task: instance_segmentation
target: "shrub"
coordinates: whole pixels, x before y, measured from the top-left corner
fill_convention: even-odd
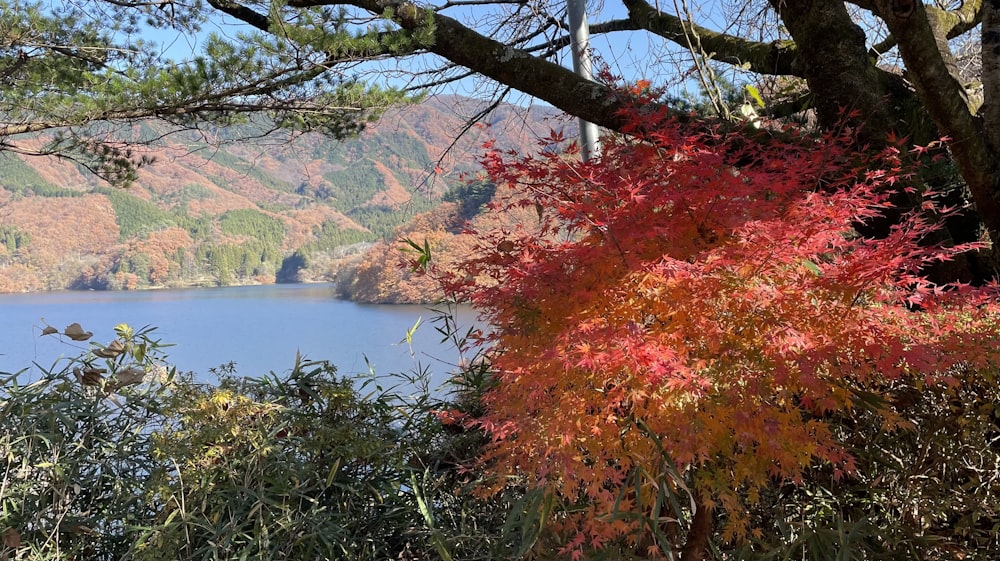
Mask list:
[[[4,477],[0,489],[0,529],[4,535],[2,557],[37,561],[53,559],[116,560],[125,557],[132,547],[135,529],[148,523],[158,507],[144,498],[154,460],[149,445],[150,434],[170,421],[165,399],[175,381],[158,361],[158,344],[152,337],[152,330],[133,331],[125,326],[119,326],[120,339],[110,347],[96,347],[59,369],[42,370],[40,378],[30,371],[4,376],[0,390],[0,470]],[[66,334],[83,340],[86,334],[69,329]]]
[[[217,385],[200,383],[165,366],[162,343],[153,338],[154,330],[117,326],[117,339],[108,345],[96,344],[61,367],[3,375],[0,391],[0,509],[0,558],[30,561],[64,560],[377,559],[485,558],[496,545],[504,507],[500,500],[481,501],[468,492],[475,476],[460,470],[483,442],[480,434],[447,430],[430,411],[446,408],[426,388],[427,371],[419,368],[407,380],[407,394],[384,391],[371,380],[364,382],[339,379],[333,364],[299,358],[288,375],[252,379],[236,377],[231,369],[221,368]],[[74,323],[61,336],[84,342],[91,335]]]

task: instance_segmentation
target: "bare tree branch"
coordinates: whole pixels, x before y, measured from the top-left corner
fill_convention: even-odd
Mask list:
[[[210,5],[218,10],[250,25],[258,30],[268,32],[272,23],[268,17],[247,7],[241,3],[230,0],[207,0]]]
[[[615,94],[611,88],[579,77],[570,70],[485,36],[453,19],[408,2],[397,2],[390,0],[350,0],[349,4],[378,15],[392,8],[394,21],[407,30],[431,29],[433,42],[426,46],[427,50],[494,80],[547,102],[573,115],[586,115],[588,120],[600,126],[617,129],[623,122],[616,106],[608,101]],[[288,4],[293,7],[306,7],[342,3],[331,0],[292,0]]]
[[[982,22],[983,0],[971,0],[967,2],[963,2],[960,8],[953,10],[946,10],[930,5],[925,6],[928,15],[937,27],[945,31],[945,35],[949,40],[969,32]],[[884,40],[872,46],[871,52],[877,56],[888,51],[897,45],[897,39],[890,33]],[[851,2],[870,11],[875,11],[875,2]]]
[[[622,0],[629,11],[630,18],[638,26],[682,46],[686,46],[685,29],[698,37],[704,51],[714,60],[737,66],[747,66],[749,70],[762,74],[793,75],[801,76],[793,64],[798,53],[796,45],[790,41],[776,41],[768,43],[751,41],[738,37],[712,31],[676,16],[658,11],[644,0]]]

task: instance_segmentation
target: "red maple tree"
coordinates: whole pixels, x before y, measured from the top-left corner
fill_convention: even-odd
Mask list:
[[[640,103],[632,110],[633,134],[607,139],[600,161],[580,164],[576,154],[549,148],[530,158],[492,152],[483,159],[490,176],[509,195],[493,202],[493,209],[535,208],[538,221],[477,232],[476,257],[442,280],[449,290],[472,302],[494,327],[488,336],[497,385],[485,396],[485,416],[471,421],[491,434],[493,442],[483,462],[494,475],[515,476],[563,506],[548,523],[562,552],[578,557],[586,549],[622,542],[654,553],[681,548],[685,559],[702,558],[716,511],[727,539],[739,539],[751,531],[744,514],[765,486],[799,480],[809,467],[825,463],[840,477],[853,471],[853,459],[831,432],[829,416],[856,408],[865,395],[882,394],[900,379],[920,385],[948,384],[956,374],[1000,365],[997,337],[996,287],[938,286],[921,274],[929,265],[975,247],[942,247],[925,242],[937,219],[957,209],[941,208],[934,193],[912,187],[898,147],[870,155],[851,148],[850,130],[814,137],[791,130],[723,132],[690,126],[650,113]],[[901,191],[922,201],[922,210],[902,216],[884,237],[865,237],[857,227],[892,210],[891,195]],[[888,408],[883,413],[887,428],[899,421]],[[693,515],[691,522],[679,524],[680,510]],[[667,498],[688,497],[678,510]],[[552,147],[564,140],[553,134]]]

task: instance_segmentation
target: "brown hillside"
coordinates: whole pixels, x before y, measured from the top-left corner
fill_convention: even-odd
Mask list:
[[[273,282],[281,270],[286,278],[332,281],[347,258],[380,239],[392,239],[394,230],[415,215],[433,210],[439,196],[460,181],[461,175],[476,171],[483,142],[494,139],[499,146],[533,152],[536,142],[554,124],[553,111],[501,107],[491,116],[489,126],[473,127],[455,141],[479,103],[456,97],[441,97],[394,110],[354,139],[334,140],[310,133],[284,144],[268,138],[256,143],[217,143],[218,138],[235,136],[229,131],[199,131],[195,134],[166,135],[159,145],[148,149],[155,162],[140,169],[137,181],[128,189],[115,191],[72,161],[54,158],[10,156],[0,177],[0,226],[20,247],[0,250],[0,292],[73,288],[129,288]],[[132,132],[151,137],[161,134],[154,123],[133,127]]]

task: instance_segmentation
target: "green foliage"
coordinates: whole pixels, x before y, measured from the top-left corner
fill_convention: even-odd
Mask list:
[[[682,111],[694,113],[705,116],[721,116],[720,110],[725,113],[737,113],[740,106],[745,102],[747,97],[753,97],[751,90],[729,79],[723,74],[717,74],[711,84],[699,84],[697,92],[685,90],[678,96],[667,96],[666,102]],[[706,89],[706,85],[710,86],[712,90]],[[710,61],[703,64],[712,64]]]
[[[217,244],[204,246],[200,249],[220,284],[225,285],[231,284],[238,279],[243,279],[261,275],[267,276],[272,275],[280,262],[280,256],[275,247],[254,238],[238,245],[226,244]]]
[[[178,207],[185,208],[189,202],[210,199],[213,195],[212,191],[203,185],[195,183],[190,183],[177,190],[179,191],[168,199],[176,203]]]
[[[497,186],[490,181],[473,181],[465,183],[460,183],[453,186],[442,196],[442,201],[460,203],[461,207],[460,214],[463,219],[468,220],[480,213],[484,206],[492,200]]]
[[[332,52],[362,48],[357,39],[336,34],[323,40],[321,49],[305,43],[292,47],[287,38],[277,38],[264,33],[241,33],[236,39],[202,33],[201,24],[209,19],[211,7],[201,3],[169,8],[96,1],[36,3],[18,0],[0,1],[0,26],[7,40],[0,50],[0,68],[5,79],[0,108],[6,119],[5,144],[23,152],[55,153],[75,160],[86,169],[118,186],[136,180],[135,168],[150,162],[142,154],[130,151],[128,144],[149,141],[148,131],[130,125],[154,117],[183,129],[201,126],[208,122],[224,125],[258,120],[265,129],[313,130],[338,137],[352,136],[388,107],[407,100],[409,96],[397,90],[361,85],[330,70],[326,61]],[[185,59],[164,58],[167,46],[149,38],[170,36],[172,41],[197,40],[200,50]],[[41,148],[15,140],[17,134],[57,130],[50,144]],[[271,184],[281,183],[241,163],[247,173]],[[379,35],[373,32],[364,40],[373,51],[381,50]]]
[[[24,194],[33,194],[42,197],[79,197],[83,196],[83,192],[51,185],[47,183],[38,184],[24,190]]]
[[[332,221],[325,221],[316,234],[318,239],[308,244],[309,250],[328,250],[347,245],[373,241],[377,238],[374,234],[353,228],[340,228],[336,222]]]
[[[219,220],[220,228],[224,234],[235,236],[245,236],[255,238],[267,246],[276,248],[280,246],[285,236],[285,226],[281,220],[252,209],[238,209],[228,211],[221,216]]]
[[[252,162],[240,158],[222,149],[213,152],[209,159],[214,162],[229,168],[257,181],[269,189],[285,192],[290,192],[292,189],[290,185],[264,172]],[[229,180],[220,179],[218,182],[221,186],[225,186],[229,184]]]
[[[150,281],[150,276],[151,260],[148,254],[142,253],[134,253],[125,258],[118,260],[112,270],[112,273],[132,273],[136,275],[147,285]]]
[[[375,235],[382,239],[391,239],[397,229],[408,221],[412,216],[432,209],[435,204],[416,193],[403,210],[381,205],[360,207],[347,213],[349,217],[369,230]]]
[[[0,245],[4,246],[10,255],[29,244],[31,240],[31,236],[27,233],[13,226],[5,225],[0,225]]]
[[[95,344],[60,368],[3,375],[0,391],[0,473],[4,473],[0,497],[0,557],[17,561],[94,560],[340,559],[361,560],[489,559],[507,547],[498,534],[507,505],[496,501],[484,502],[471,494],[469,473],[460,469],[483,443],[482,434],[443,425],[431,412],[446,407],[427,390],[427,372],[418,366],[413,375],[399,378],[410,387],[405,396],[385,391],[370,382],[340,380],[332,364],[297,359],[289,374],[256,379],[238,378],[230,367],[221,367],[219,384],[201,384],[164,366],[164,344],[154,338],[154,330],[118,325],[115,340],[107,345]],[[82,342],[91,336],[74,323],[61,335]]]
[[[349,212],[363,205],[372,199],[372,197],[384,188],[384,179],[371,162],[364,162],[360,164],[349,166],[343,169],[329,172],[323,175],[332,185],[333,206],[343,212]]]
[[[239,209],[225,212],[219,220],[220,229],[225,235],[249,238],[237,244],[203,244],[198,247],[198,256],[207,263],[220,284],[225,285],[230,284],[237,280],[259,276],[272,277],[282,261],[280,247],[285,235],[284,222],[253,209]],[[203,218],[190,223],[191,227],[199,228],[208,227]]]
[[[734,553],[736,559],[756,560],[765,559],[869,559],[909,561],[950,558],[951,552],[961,552],[966,560],[987,561],[1000,557],[1000,444],[1000,384],[995,374],[985,374],[957,373],[954,385],[922,387],[900,383],[891,388],[889,402],[873,395],[863,395],[862,406],[837,419],[837,431],[857,460],[855,476],[837,480],[827,469],[815,468],[799,487],[785,486],[764,496],[754,514],[757,524],[765,530]],[[901,430],[886,428],[877,408],[889,407],[900,416]]]
[[[148,154],[138,153],[126,143],[108,142],[99,138],[110,134],[98,124],[88,124],[80,129],[91,129],[84,135],[69,129],[60,129],[53,134],[52,140],[46,148],[46,152],[63,156],[72,160],[83,174],[91,173],[102,179],[114,187],[127,187],[138,178],[137,168],[153,163],[156,159]]]
[[[291,255],[283,259],[280,267],[275,276],[276,283],[294,283],[299,281],[299,272],[309,265],[308,251],[301,248]]]
[[[29,57],[13,49],[5,50],[0,58],[4,68],[9,68],[7,80],[22,87],[24,91],[12,91],[10,97],[17,99],[27,99],[32,96],[43,97],[34,103],[20,106],[21,111],[38,106],[50,92],[45,91],[46,87],[72,94],[87,86],[91,76],[102,64],[110,62],[114,55],[103,42],[109,37],[100,26],[78,19],[72,10],[52,11],[40,4],[12,0],[0,2],[0,25],[14,41],[14,45],[26,39],[47,40],[49,45],[73,45],[84,53],[90,48],[93,55],[76,57],[58,56],[57,51],[42,50],[42,56]]]
[[[413,31],[401,31],[386,22],[368,25],[366,29],[351,31],[349,12],[343,8],[335,9],[303,11],[295,21],[295,25],[288,25],[284,33],[289,39],[311,45],[315,48],[331,53],[370,52],[386,49],[390,52],[402,55],[408,54],[421,45],[426,45],[432,40],[428,35],[430,28]]]
[[[76,197],[81,196],[82,192],[55,186],[44,179],[30,166],[13,154],[0,152],[0,177],[2,177],[2,186],[13,193],[24,195],[33,195],[47,197]]]
[[[334,379],[335,369],[330,364],[299,361],[287,379],[274,377],[257,380],[224,377],[219,387],[188,387],[174,396],[179,423],[153,436],[154,453],[165,467],[152,474],[152,496],[171,497],[157,518],[163,521],[140,546],[135,559],[160,559],[167,548],[186,558],[206,559],[222,553],[228,558],[277,559],[337,558],[342,559],[387,559],[405,547],[405,538],[398,530],[414,524],[408,497],[402,493],[399,469],[405,464],[406,452],[393,410],[384,404],[359,400],[350,382]]]
[[[196,241],[206,241],[212,239],[214,222],[211,215],[204,213],[196,217],[192,217],[185,212],[174,212],[174,221],[188,232],[192,239]]]
[[[403,238],[401,241],[403,245],[403,250],[415,252],[417,256],[413,261],[413,268],[417,271],[426,271],[432,260],[431,248],[427,239],[424,240],[422,245],[409,238]]]
[[[335,138],[346,138],[360,133],[368,123],[376,121],[385,109],[394,105],[417,102],[422,98],[418,95],[413,96],[394,89],[386,89],[353,81],[337,82],[332,88],[320,93],[310,92],[315,95],[314,102],[321,107],[356,107],[364,109],[354,112],[346,111],[333,118],[328,114],[305,111],[280,111],[273,114],[274,123],[279,127],[291,130],[305,132],[319,132]]]
[[[100,189],[97,191],[107,196],[114,210],[122,241],[137,237],[172,226],[176,226],[176,221],[172,214],[160,208],[155,204],[140,198],[120,189]]]
[[[42,370],[39,378],[26,371],[19,375],[3,374],[0,380],[0,459],[4,481],[0,495],[0,528],[4,533],[1,556],[6,559],[35,561],[78,558],[110,561],[122,559],[132,547],[134,529],[147,524],[155,510],[144,498],[147,476],[154,461],[149,444],[149,435],[168,420],[162,407],[174,373],[162,367],[160,345],[149,328],[138,331],[119,325],[117,342],[106,347],[96,345],[61,369]],[[75,339],[84,339],[87,335],[66,329]]]
[[[391,143],[382,142],[378,142],[376,146],[373,146],[368,150],[378,155],[375,160],[380,161],[388,159],[395,156],[403,161],[410,162],[421,167],[426,166],[432,163],[432,159],[428,153],[425,142],[414,136],[402,134],[394,137]]]

